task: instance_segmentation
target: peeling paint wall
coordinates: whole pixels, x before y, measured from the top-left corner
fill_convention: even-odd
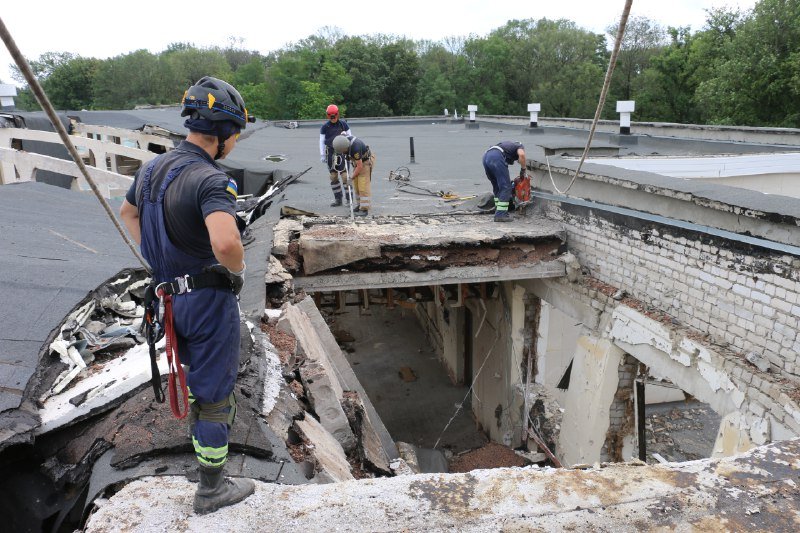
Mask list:
[[[617,347],[609,340],[586,335],[579,338],[574,360],[570,386],[566,396],[561,432],[559,438],[558,455],[563,464],[593,463],[601,460],[610,421],[610,411],[619,383],[619,367],[624,355],[622,350]]]
[[[515,364],[512,355],[512,347],[515,342],[512,338],[514,297],[513,283],[495,284],[495,292],[491,297],[484,300],[468,300],[472,318],[473,346],[472,368],[473,372],[473,389],[471,406],[476,419],[493,441],[510,444],[514,438],[514,434],[520,427],[518,403],[520,400],[515,393],[515,385],[520,382],[519,363]]]
[[[740,243],[730,242],[718,237],[704,236],[659,225],[644,226],[631,220],[631,227],[581,212],[573,212],[552,208],[549,213],[567,224],[569,246],[592,276],[625,291],[642,302],[673,317],[681,324],[709,334],[715,342],[723,344],[743,355],[753,351],[768,360],[773,370],[800,377],[800,258],[761,250],[749,249]],[[775,232],[782,229],[776,224]]]
[[[800,258],[745,245],[718,237],[578,208],[549,203],[548,214],[566,223],[568,248],[578,257],[584,275],[575,284],[563,279],[531,285],[538,295],[588,326],[591,313],[597,314],[595,333],[611,340],[650,368],[654,376],[665,377],[724,416],[738,412],[740,416],[728,420],[726,443],[735,440],[739,445],[718,445],[719,450],[743,450],[753,443],[800,436],[800,386],[800,282]],[[762,370],[749,362],[750,358],[762,365]],[[776,233],[783,231],[780,224],[774,223]]]
[[[471,362],[473,388],[469,404],[464,409],[471,409],[481,427],[492,440],[508,445],[517,444],[521,441],[523,395],[519,391],[524,379],[524,350],[529,349],[532,337],[526,314],[526,290],[515,282],[493,284],[489,295],[485,299],[467,298],[463,308],[446,299],[418,305],[416,311],[419,320],[436,349],[452,380],[459,383],[469,382],[469,377],[465,376],[465,338],[467,330],[471,332],[472,353]],[[466,325],[467,315],[471,323]]]
[[[438,300],[424,303],[416,306],[415,312],[418,320],[425,331],[433,346],[445,367],[449,377],[453,383],[464,383],[464,308],[452,305],[451,301],[446,300],[442,302]],[[441,287],[433,286],[434,293],[441,291]]]
[[[559,384],[573,357],[582,328],[580,324],[576,325],[573,319],[548,302],[541,300],[541,310],[537,351],[538,357],[535,381],[540,384],[555,388]]]

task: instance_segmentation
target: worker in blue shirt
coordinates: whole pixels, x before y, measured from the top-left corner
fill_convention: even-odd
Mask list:
[[[351,135],[348,124],[339,115],[339,109],[337,105],[332,104],[327,107],[326,112],[328,120],[320,129],[319,148],[321,161],[327,164],[332,191],[334,195],[334,201],[330,207],[342,206],[342,185],[339,180],[340,173],[345,182],[344,186],[350,186],[346,181],[345,162],[344,158],[338,157],[333,148],[332,143],[335,138],[340,135]]]
[[[521,167],[520,176],[525,176],[526,168],[526,159],[524,147],[521,143],[513,141],[503,141],[487,149],[483,157],[483,166],[487,177],[491,183],[494,195],[495,209],[494,222],[506,222],[511,220],[508,211],[513,192],[513,185],[510,177],[509,166],[518,161]]]
[[[244,251],[236,219],[237,184],[215,163],[234,150],[240,133],[255,118],[249,116],[240,93],[225,81],[205,76],[185,92],[181,114],[189,131],[186,139],[173,150],[157,157],[139,170],[120,210],[121,218],[151,267],[154,285],[162,304],[168,302],[173,328],[167,327],[167,338],[176,344],[180,363],[188,367],[186,380],[193,446],[199,463],[199,484],[194,497],[194,512],[204,514],[241,501],[254,492],[253,480],[224,478],[223,469],[227,459],[229,431],[237,411],[233,392],[238,372],[240,352],[240,316],[237,296],[242,287],[245,272]]]

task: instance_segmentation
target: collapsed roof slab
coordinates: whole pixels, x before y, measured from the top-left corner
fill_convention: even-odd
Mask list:
[[[39,422],[24,413],[30,413],[30,408],[19,408],[26,403],[25,390],[34,384],[42,347],[70,310],[93,289],[125,268],[137,266],[136,259],[119,236],[97,200],[89,195],[38,183],[30,182],[3,186],[0,196],[0,300],[4,304],[0,308],[0,450],[10,443],[12,438],[36,426]]]
[[[191,514],[191,494],[195,486],[181,477],[146,478],[130,484],[113,496],[90,517],[84,531],[95,533],[111,531],[154,531],[182,517],[185,531],[261,531],[266,523],[280,531],[433,531],[564,530],[587,531],[697,530],[720,531],[797,531],[800,502],[796,488],[797,470],[800,466],[800,441],[794,439],[757,448],[745,454],[729,458],[650,466],[641,464],[614,464],[589,470],[520,468],[477,470],[462,474],[425,474],[342,482],[333,484],[293,486],[257,483],[255,494],[240,503],[201,517]]]
[[[309,291],[392,287],[556,277],[565,275],[565,265],[556,259],[565,241],[565,232],[560,224],[540,217],[518,216],[509,224],[495,224],[486,215],[449,215],[445,216],[423,216],[385,217],[355,222],[343,217],[284,219],[276,225],[274,254],[280,258],[283,265],[295,277],[294,286]]]

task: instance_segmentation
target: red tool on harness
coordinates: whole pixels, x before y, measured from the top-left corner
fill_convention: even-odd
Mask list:
[[[168,366],[168,392],[171,410],[174,416],[179,419],[185,418],[189,412],[188,390],[184,371],[179,359],[177,342],[174,327],[172,308],[172,296],[157,287],[156,294],[163,306],[163,322],[166,339],[166,354]],[[178,382],[180,385],[184,408],[181,412],[178,397]]]

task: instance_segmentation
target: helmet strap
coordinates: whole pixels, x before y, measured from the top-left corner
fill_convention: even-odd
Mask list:
[[[226,137],[218,136],[218,146],[217,153],[214,158],[215,161],[220,159],[223,156],[225,147],[225,143],[228,137]]]

